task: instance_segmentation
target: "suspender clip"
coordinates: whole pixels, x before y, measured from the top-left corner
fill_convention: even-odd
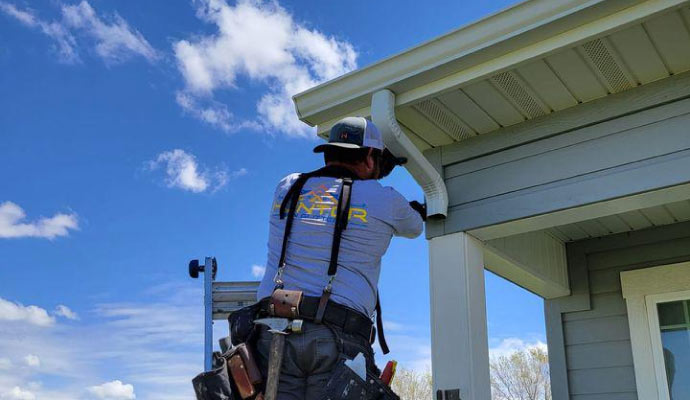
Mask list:
[[[324,287],[324,292],[329,293],[329,295],[332,291],[332,286],[336,275],[331,275],[329,278],[329,280],[325,288]]]

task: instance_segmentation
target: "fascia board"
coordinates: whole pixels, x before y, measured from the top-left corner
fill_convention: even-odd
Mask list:
[[[318,125],[369,105],[371,94],[382,88],[388,88],[397,93],[397,105],[408,104],[422,98],[497,72],[523,61],[531,59],[615,29],[621,28],[621,20],[628,24],[688,1],[684,0],[593,0],[586,2],[574,0],[563,1],[531,0],[494,15],[365,68],[355,71],[294,96],[294,100],[298,114],[303,121],[311,125]]]

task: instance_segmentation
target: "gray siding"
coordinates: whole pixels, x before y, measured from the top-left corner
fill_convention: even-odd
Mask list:
[[[563,340],[559,343],[552,334],[549,338],[549,351],[554,353],[551,367],[554,389],[554,400],[563,400],[569,398],[575,400],[632,400],[637,398],[626,306],[621,292],[620,271],[643,268],[690,260],[690,223],[686,222],[672,225],[567,244],[572,284],[589,287],[589,304],[581,301],[581,307],[576,306],[571,296],[547,301],[547,309],[559,309],[556,313],[547,313],[547,331],[562,333]],[[587,274],[582,274],[578,264],[584,264]],[[556,385],[565,386],[566,390],[562,391]]]
[[[433,236],[461,231],[469,231],[585,205],[599,203],[632,195],[690,183],[690,136],[687,129],[690,123],[690,72],[652,84],[621,93],[564,111],[555,113],[508,128],[430,150],[425,153],[442,171],[449,194],[449,215],[445,221],[431,223],[427,234]]]

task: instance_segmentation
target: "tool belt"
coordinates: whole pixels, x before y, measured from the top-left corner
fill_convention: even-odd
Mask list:
[[[321,322],[339,328],[345,333],[359,336],[373,344],[376,331],[371,320],[362,313],[351,308],[329,300],[326,306]],[[320,297],[308,296],[301,296],[301,301],[295,306],[291,306],[287,312],[285,308],[275,307],[277,301],[275,297],[280,297],[283,292],[296,292],[294,291],[279,290],[275,290],[273,297],[267,297],[259,301],[259,311],[260,315],[273,316],[292,319],[298,318],[311,321],[315,320],[320,301]],[[292,307],[296,307],[296,313],[293,314]]]
[[[240,344],[223,353],[217,352],[213,353],[213,368],[196,376],[192,381],[197,400],[263,400],[263,395],[260,390],[263,380],[252,351],[247,344]]]

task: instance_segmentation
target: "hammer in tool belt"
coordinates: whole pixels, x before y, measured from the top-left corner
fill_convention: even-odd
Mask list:
[[[267,326],[272,336],[268,360],[268,370],[266,379],[265,400],[276,400],[281,366],[284,352],[285,336],[291,332],[297,333],[301,331],[303,320],[297,319],[292,321],[285,318],[262,318],[254,321],[255,324],[261,324]]]

